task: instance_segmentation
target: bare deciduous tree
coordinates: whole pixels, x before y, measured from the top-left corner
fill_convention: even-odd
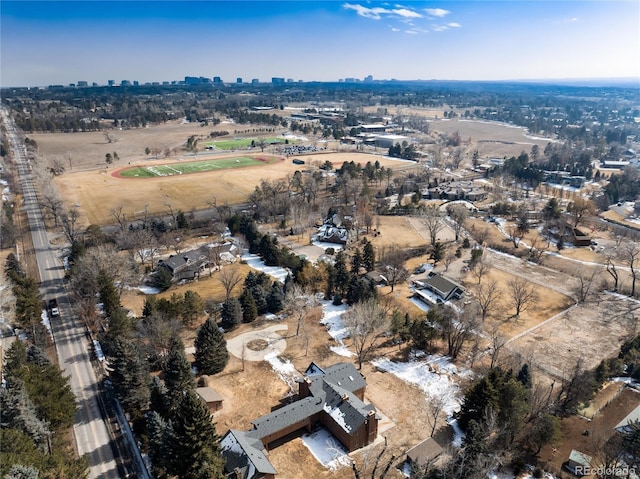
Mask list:
[[[602,270],[598,268],[593,269],[590,274],[581,268],[576,275],[579,282],[578,286],[576,289],[576,294],[578,302],[582,303],[586,302],[592,290],[595,278],[600,276]]]
[[[124,211],[124,207],[121,205],[110,211],[111,215],[115,218],[118,224],[121,231],[125,231],[127,222],[126,218],[126,214]]]
[[[446,394],[441,392],[442,393],[431,393],[426,396],[427,406],[426,410],[427,416],[427,420],[431,428],[430,437],[433,437],[442,417],[445,413],[445,409],[447,402]]]
[[[78,220],[80,216],[80,213],[77,207],[73,207],[66,211],[61,212],[60,217],[61,222],[65,235],[70,243],[73,243],[77,238],[79,233],[78,228]]]
[[[620,252],[621,257],[625,263],[630,269],[632,284],[630,296],[635,296],[635,291],[638,271],[636,270],[637,262],[640,257],[640,245],[635,241],[628,241],[622,248]]]
[[[448,306],[441,307],[439,311],[439,321],[442,327],[442,333],[444,338],[447,343],[447,354],[455,361],[465,343],[474,333],[478,325],[478,309],[474,303],[468,305],[460,312]]]
[[[538,299],[538,295],[535,289],[535,285],[523,278],[517,277],[508,282],[508,289],[515,312],[512,317],[518,318],[521,313],[526,310]]]
[[[482,255],[479,260],[475,262],[471,270],[472,275],[476,277],[477,281],[477,284],[481,284],[482,280],[491,270],[493,266],[491,262],[485,259]]]
[[[305,319],[306,319],[313,308],[318,305],[315,295],[307,293],[301,286],[295,284],[287,291],[284,302],[284,308],[292,315],[296,318],[296,331],[295,335],[298,336]]]
[[[367,360],[381,338],[388,329],[389,323],[387,312],[375,299],[369,299],[365,301],[356,303],[343,316],[345,325],[350,335],[356,353],[359,369],[361,369],[363,362]]]
[[[459,204],[455,204],[447,208],[447,212],[450,217],[454,223],[453,227],[455,235],[455,242],[457,243],[465,222],[469,215],[469,210],[463,205]]]
[[[424,209],[422,215],[422,219],[429,233],[430,239],[430,244],[433,245],[437,242],[437,235],[439,231],[443,228],[442,218],[442,214],[436,206],[430,205]]]
[[[222,285],[225,290],[225,301],[228,301],[233,290],[243,279],[240,273],[238,266],[233,265],[231,266],[222,268],[220,272],[218,273],[217,278]]]
[[[494,312],[501,296],[502,296],[502,291],[498,286],[497,282],[492,280],[485,283],[478,284],[474,289],[472,294],[473,294],[478,303],[481,315],[482,322],[484,322],[486,318]]]

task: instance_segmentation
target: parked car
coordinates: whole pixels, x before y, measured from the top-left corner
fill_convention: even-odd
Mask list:
[[[58,303],[56,298],[54,298],[49,300],[48,306],[52,317],[58,317],[60,313],[59,312],[59,308]]]

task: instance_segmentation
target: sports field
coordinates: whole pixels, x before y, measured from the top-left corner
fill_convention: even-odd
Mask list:
[[[124,178],[144,178],[163,177],[193,173],[197,173],[258,165],[261,164],[270,164],[278,162],[280,159],[276,157],[257,157],[244,156],[240,157],[223,158],[155,165],[133,167],[120,170],[114,174]]]
[[[252,146],[258,146],[260,142],[264,142],[265,145],[280,144],[284,144],[287,140],[287,138],[279,137],[268,137],[264,138],[237,138],[226,140],[219,140],[205,143],[205,146],[210,146],[220,150],[230,150],[248,148]],[[289,143],[296,143],[289,138]]]

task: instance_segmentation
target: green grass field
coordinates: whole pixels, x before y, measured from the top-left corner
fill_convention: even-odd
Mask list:
[[[120,171],[118,175],[125,178],[143,178],[162,177],[193,173],[204,172],[227,169],[275,163],[280,159],[272,157],[264,157],[259,159],[253,157],[243,156],[239,157],[193,161],[169,164],[127,168]]]
[[[266,145],[273,144],[284,144],[287,139],[280,137],[271,137],[269,138],[264,138],[260,139],[256,138],[238,138],[226,140],[219,140],[205,143],[205,146],[211,146],[219,150],[229,150],[247,148],[251,146],[254,141],[254,146],[258,147],[258,141],[264,141]],[[290,138],[288,143],[294,143]]]

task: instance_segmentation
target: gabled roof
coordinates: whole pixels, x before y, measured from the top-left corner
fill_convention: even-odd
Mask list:
[[[216,391],[212,388],[207,386],[205,387],[200,387],[196,388],[196,393],[207,403],[214,402],[223,401],[223,397]]]
[[[590,466],[592,457],[588,455],[576,450],[572,450],[569,456],[569,460],[570,465],[575,464],[583,466]]]
[[[246,432],[234,430],[229,430],[221,440],[221,451],[224,455],[225,461],[225,469],[229,472],[233,471],[237,468],[244,471],[243,477],[254,477],[249,475],[252,468],[259,473],[264,474],[278,474],[273,466],[269,461],[263,451],[264,446],[260,440],[252,437]]]
[[[323,381],[334,384],[350,392],[357,391],[367,386],[363,376],[359,373],[353,364],[349,363],[338,363],[324,369],[325,374],[322,378]],[[319,379],[315,378],[311,378],[312,383]]]
[[[260,439],[301,421],[321,411],[323,404],[322,398],[312,397],[306,397],[276,410],[269,414],[260,417],[252,421],[254,429],[249,431],[252,436]]]
[[[458,289],[462,292],[464,292],[464,287],[452,280],[438,274],[433,274],[425,279],[424,282],[427,285],[435,292],[441,296],[442,298],[447,299],[454,290]]]
[[[444,450],[436,440],[431,437],[424,440],[407,451],[406,455],[412,462],[421,465],[423,465],[434,459],[444,452]]]
[[[640,406],[638,406],[616,425],[615,428],[618,432],[624,432],[628,429],[629,425],[635,422],[640,422]]]

